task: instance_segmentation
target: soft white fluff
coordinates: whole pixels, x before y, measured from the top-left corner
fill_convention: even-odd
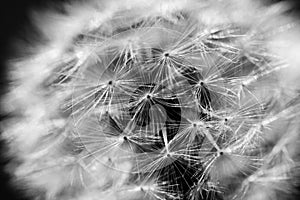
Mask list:
[[[289,5],[281,4],[266,6],[257,1],[249,0],[112,0],[92,0],[61,5],[67,10],[67,14],[60,14],[52,9],[41,12],[37,10],[32,11],[32,19],[48,41],[32,49],[23,49],[34,53],[29,56],[6,61],[9,68],[9,76],[13,82],[1,103],[4,110],[21,115],[3,122],[3,139],[9,142],[9,154],[21,162],[9,170],[14,176],[16,185],[24,181],[30,192],[39,191],[33,194],[38,199],[44,194],[44,199],[109,200],[130,200],[175,198],[174,191],[164,189],[164,183],[160,182],[158,174],[145,175],[138,181],[132,181],[132,173],[136,170],[135,161],[128,159],[137,150],[123,144],[122,138],[113,141],[105,139],[97,144],[84,146],[80,141],[104,130],[95,126],[98,121],[87,113],[78,118],[77,113],[70,115],[76,109],[65,111],[69,100],[83,94],[74,92],[73,84],[51,87],[51,77],[57,73],[59,69],[73,62],[72,69],[79,73],[69,75],[78,78],[77,84],[97,84],[103,71],[91,68],[98,62],[109,63],[117,51],[133,45],[137,45],[131,49],[148,48],[160,45],[167,48],[169,43],[179,39],[177,32],[185,34],[190,31],[176,25],[181,23],[179,12],[188,13],[192,19],[183,26],[193,29],[196,25],[201,30],[199,34],[204,34],[232,24],[237,27],[247,28],[246,34],[233,45],[249,59],[259,55],[270,54],[273,72],[268,75],[268,70],[254,75],[243,82],[247,86],[254,82],[251,92],[242,95],[240,104],[246,108],[249,103],[253,106],[255,101],[262,101],[273,98],[276,102],[261,122],[265,126],[263,130],[252,124],[251,131],[245,129],[242,133],[237,133],[235,142],[222,150],[223,156],[217,155],[213,162],[204,160],[213,185],[219,183],[227,187],[239,171],[244,171],[248,176],[241,178],[240,185],[234,192],[225,193],[224,198],[228,199],[261,200],[284,200],[293,190],[292,183],[296,181],[299,170],[297,155],[299,151],[299,123],[300,111],[299,100],[300,56],[299,23],[283,12],[289,9]],[[172,33],[161,31],[164,22],[155,27],[145,25],[145,29],[112,35],[115,30],[138,22],[142,19],[150,23],[160,17],[166,21]],[[262,146],[267,143],[269,149],[259,156],[246,153],[260,142]],[[85,41],[77,38],[79,34],[87,35],[95,34],[96,38]],[[174,141],[169,147],[180,151],[186,147]],[[213,136],[205,133],[206,139],[204,143],[211,147]],[[229,114],[233,119],[247,117],[237,112]],[[97,152],[96,148],[104,148],[109,144],[115,144],[107,151]],[[218,62],[218,55],[213,55],[210,65]],[[152,166],[145,165],[138,169],[152,171]],[[199,61],[191,59],[192,64],[204,64]],[[287,102],[295,99],[294,105],[287,106]],[[220,186],[215,191],[229,191]],[[104,50],[110,47],[117,49],[110,52]],[[223,101],[230,101],[229,97],[224,97]],[[113,109],[120,109],[112,107],[110,111],[113,117]],[[179,140],[187,136],[182,133]],[[139,86],[133,85],[131,90]],[[286,193],[281,196],[277,192]],[[90,76],[89,80],[82,79]],[[93,155],[89,151],[96,151]]]

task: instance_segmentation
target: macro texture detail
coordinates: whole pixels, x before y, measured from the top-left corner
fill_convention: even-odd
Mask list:
[[[1,123],[2,137],[8,144],[8,153],[13,159],[6,169],[13,175],[15,185],[24,189],[32,199],[41,200],[175,200],[286,200],[295,195],[300,176],[299,166],[300,96],[300,56],[299,22],[287,14],[290,8],[288,4],[280,3],[267,5],[257,0],[110,0],[92,0],[84,2],[67,3],[60,5],[63,12],[52,9],[33,12],[32,18],[45,41],[23,49],[29,54],[8,61],[10,82],[9,89],[1,102],[2,108],[13,116]]]

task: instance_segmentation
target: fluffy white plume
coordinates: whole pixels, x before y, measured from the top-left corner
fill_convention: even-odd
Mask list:
[[[267,5],[257,0],[90,0],[59,5],[65,12],[61,13],[52,9],[32,12],[32,19],[44,39],[43,43],[22,49],[28,56],[7,61],[11,84],[1,103],[3,109],[14,116],[2,122],[2,138],[8,142],[8,153],[17,161],[7,167],[14,178],[16,186],[26,182],[26,189],[33,199],[58,200],[156,200],[182,199],[199,200],[203,199],[270,200],[285,200],[294,195],[299,175],[299,139],[300,99],[299,95],[300,61],[300,26],[298,21],[287,14],[291,7],[285,3]]]

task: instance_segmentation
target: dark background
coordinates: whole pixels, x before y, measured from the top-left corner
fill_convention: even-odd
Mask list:
[[[29,41],[34,38],[39,34],[38,31],[31,31],[35,29],[34,28],[30,21],[29,13],[30,9],[40,10],[49,6],[54,7],[58,4],[62,2],[67,2],[67,0],[7,0],[9,1],[2,0],[0,7],[0,96],[5,93],[8,84],[6,73],[7,69],[4,62],[6,60],[12,55],[21,54],[21,52],[17,52],[14,46],[15,38],[18,38],[18,42],[19,42],[25,45],[29,45]],[[25,197],[25,193],[20,189],[13,188],[9,183],[11,179],[8,174],[4,172],[4,167],[8,162],[11,158],[6,157],[4,153],[5,151],[5,145],[3,141],[0,141],[0,200],[23,200],[30,199]],[[300,12],[300,0],[286,0],[286,1],[294,3],[294,6],[291,14],[298,16]],[[0,121],[9,117],[9,114],[0,111]],[[282,1],[280,0],[269,0],[268,2],[272,3]],[[33,36],[30,39],[30,34]]]

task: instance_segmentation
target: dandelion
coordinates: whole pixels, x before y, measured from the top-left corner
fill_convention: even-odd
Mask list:
[[[49,42],[36,50],[33,56],[9,62],[12,84],[2,102],[4,110],[15,115],[2,123],[3,138],[8,144],[8,153],[18,161],[9,171],[14,177],[16,183],[26,182],[25,190],[35,199],[90,200],[94,199],[131,200],[200,200],[204,199],[245,200],[291,199],[296,191],[295,187],[299,173],[299,121],[300,117],[299,84],[297,84],[299,60],[285,44],[290,44],[289,33],[298,34],[299,23],[284,12],[290,10],[282,3],[267,6],[258,0],[200,1],[193,0],[177,1],[160,0],[140,1],[129,0],[122,2],[118,0],[109,1],[91,0],[82,5],[78,3],[62,6],[69,15],[50,14],[60,19],[56,22],[38,25],[42,31],[53,29],[49,34]],[[298,50],[299,40],[291,46]],[[61,35],[56,35],[56,26]],[[75,24],[67,29],[67,24]]]

